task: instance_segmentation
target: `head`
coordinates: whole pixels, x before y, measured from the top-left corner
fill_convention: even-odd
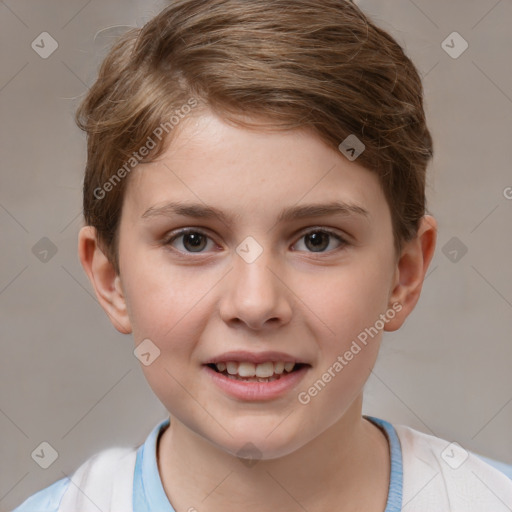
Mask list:
[[[143,370],[149,384],[174,418],[204,440],[234,454],[250,439],[268,459],[287,454],[317,437],[354,408],[376,359],[383,331],[398,330],[415,306],[435,247],[436,222],[426,211],[425,188],[426,167],[432,156],[432,141],[424,117],[422,84],[414,65],[391,36],[373,24],[353,3],[339,0],[209,0],[201,2],[178,0],[140,29],[128,31],[105,58],[97,79],[77,111],[77,122],[88,134],[88,152],[84,186],[84,226],[79,235],[79,255],[99,300],[115,327],[124,334],[132,333],[136,346],[147,339],[160,355]],[[270,399],[248,400],[228,394],[213,384],[207,364],[229,351],[280,352],[304,364],[303,377],[291,391]],[[351,135],[365,146],[353,160],[338,146]],[[321,392],[307,392],[327,371],[332,376]],[[318,209],[335,203],[343,207],[336,213]],[[291,416],[270,436],[266,435],[287,415]]]

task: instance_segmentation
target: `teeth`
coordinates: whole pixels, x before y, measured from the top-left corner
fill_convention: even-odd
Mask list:
[[[234,380],[238,380],[246,382],[271,382],[280,378],[280,376],[275,375],[269,378],[258,378],[256,377],[244,378],[237,375],[228,375],[229,378]]]
[[[256,375],[256,366],[252,363],[250,363],[242,362],[238,364],[238,375],[242,377],[252,377]]]
[[[241,377],[250,378],[255,377],[259,379],[267,379],[273,376],[274,374],[281,375],[284,371],[291,372],[295,366],[295,362],[267,362],[256,364],[249,362],[240,362],[230,361],[225,363],[223,362],[216,363],[217,370],[222,373],[226,370],[229,375],[236,375]]]
[[[235,362],[227,362],[226,365],[228,374],[232,375],[236,375],[238,372],[238,364]]]
[[[282,374],[284,370],[285,366],[285,363],[283,362],[277,362],[275,363],[274,364],[274,372],[277,374]]]
[[[295,363],[289,362],[287,363],[285,363],[284,366],[285,371],[290,372],[292,371],[295,365]]]

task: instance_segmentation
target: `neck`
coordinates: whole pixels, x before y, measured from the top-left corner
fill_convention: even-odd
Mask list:
[[[164,489],[175,510],[191,510],[195,507],[202,512],[217,512],[239,506],[246,512],[260,512],[263,507],[268,510],[295,511],[302,508],[311,512],[320,512],[331,510],[355,511],[360,510],[384,512],[387,500],[390,470],[389,446],[384,433],[376,426],[361,417],[362,397],[360,396],[340,419],[317,437],[299,449],[285,456],[275,459],[244,462],[207,441],[174,418],[161,437],[158,446],[158,465]],[[361,492],[365,487],[372,492]]]

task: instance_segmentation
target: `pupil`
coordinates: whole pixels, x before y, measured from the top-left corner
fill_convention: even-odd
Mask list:
[[[318,247],[323,245],[323,244],[327,239],[329,234],[321,232],[317,232],[312,234],[311,234],[306,237],[306,245],[309,249],[313,248],[314,249],[318,249]],[[312,240],[314,244],[308,244],[308,240]],[[310,245],[312,246],[310,248],[309,245]]]
[[[201,238],[205,239],[204,238],[202,234],[197,233],[189,233],[184,236],[184,246],[186,247],[188,242],[192,248],[195,249],[199,248],[202,249],[201,244]],[[203,241],[203,246],[204,244],[204,239]]]

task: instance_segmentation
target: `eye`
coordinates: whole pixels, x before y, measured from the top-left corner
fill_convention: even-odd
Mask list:
[[[301,239],[306,239],[304,244],[308,250],[315,253],[322,252],[332,252],[330,251],[325,251],[324,248],[327,248],[330,244],[330,239],[335,238],[339,243],[338,248],[341,246],[345,246],[349,244],[345,239],[336,233],[330,230],[316,228],[302,235]]]
[[[206,240],[212,240],[203,232],[196,229],[186,228],[188,229],[183,229],[177,232],[165,241],[165,245],[173,245],[173,242],[179,239],[183,239],[180,245],[186,249],[179,252],[201,253],[206,245]]]
[[[202,231],[195,228],[185,228],[176,232],[164,241],[164,245],[171,245],[183,253],[203,253],[208,244],[208,240],[214,243],[209,236]],[[315,253],[332,252],[324,250],[331,244],[333,238],[338,242],[337,248],[348,245],[348,242],[338,234],[330,230],[323,228],[315,228],[302,235],[300,239],[305,239],[305,246],[308,251]],[[174,243],[181,239],[180,243],[176,244]]]

